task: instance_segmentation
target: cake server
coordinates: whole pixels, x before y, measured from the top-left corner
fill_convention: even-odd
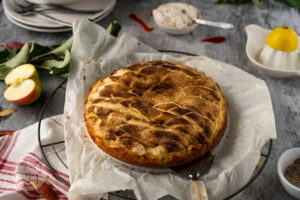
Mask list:
[[[178,175],[184,178],[192,179],[192,183],[190,185],[190,191],[191,199],[194,200],[208,200],[208,198],[206,188],[203,182],[202,180],[201,182],[201,177],[207,173],[208,173],[212,166],[214,161],[214,157],[209,153],[206,154],[206,155],[189,163],[181,165],[175,167],[171,167],[172,170]]]

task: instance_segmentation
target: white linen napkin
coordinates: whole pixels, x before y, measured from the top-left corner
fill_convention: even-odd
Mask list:
[[[41,181],[49,184],[56,194],[57,198],[63,200],[67,200],[68,188],[58,180],[56,178],[48,168],[42,157],[37,137],[37,123],[21,130],[17,131],[11,135],[2,136],[0,139],[0,199],[7,200],[38,199],[42,198],[28,181]],[[60,116],[51,117],[42,121],[41,134],[42,144],[49,144],[54,142],[63,141],[63,115],[58,115]],[[51,146],[44,148],[48,159],[57,172],[65,181],[69,182],[69,178],[68,171],[58,159]],[[65,149],[64,144],[54,146],[62,158],[65,158]]]

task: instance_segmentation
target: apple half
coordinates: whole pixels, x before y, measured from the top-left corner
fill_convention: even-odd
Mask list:
[[[40,79],[37,71],[35,67],[31,64],[25,64],[16,68],[9,72],[5,79],[5,82],[8,87],[4,93],[4,98],[8,101],[15,104],[20,105],[26,105],[32,103],[38,99],[41,93],[42,89]]]

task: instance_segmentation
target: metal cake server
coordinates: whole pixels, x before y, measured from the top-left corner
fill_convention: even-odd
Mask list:
[[[189,163],[181,165],[175,167],[171,167],[172,170],[178,175],[184,178],[190,179],[193,181],[190,185],[190,191],[191,199],[194,200],[208,200],[207,192],[204,184],[201,180],[201,177],[207,173],[208,173],[212,166],[214,161],[214,157],[209,153],[206,154],[206,155]]]

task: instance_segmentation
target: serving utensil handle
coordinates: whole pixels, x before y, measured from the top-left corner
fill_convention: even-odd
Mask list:
[[[191,200],[208,200],[208,198],[206,188],[204,184],[201,180],[193,180],[190,185],[190,192]]]
[[[196,23],[204,25],[211,26],[219,28],[228,29],[233,29],[234,27],[233,25],[228,23],[222,22],[218,22],[212,21],[201,19],[195,19],[197,18],[193,19]]]

